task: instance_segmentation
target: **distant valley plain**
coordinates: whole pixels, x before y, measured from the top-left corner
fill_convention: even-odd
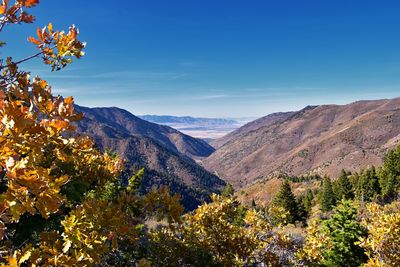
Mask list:
[[[256,118],[201,118],[186,116],[181,117],[177,116],[161,115],[141,115],[140,118],[157,124],[166,125],[178,130],[179,131],[190,136],[203,139],[207,141],[211,141],[220,138],[229,133],[239,128],[245,124],[255,119]]]

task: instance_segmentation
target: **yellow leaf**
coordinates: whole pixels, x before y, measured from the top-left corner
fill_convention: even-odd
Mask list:
[[[73,243],[69,240],[67,240],[64,242],[63,253],[67,253],[72,244]]]
[[[28,260],[30,258],[31,254],[32,254],[30,250],[26,251],[25,253],[20,259],[18,263],[21,264]]]
[[[53,27],[52,23],[49,23],[47,27],[50,33],[54,32],[53,31]]]

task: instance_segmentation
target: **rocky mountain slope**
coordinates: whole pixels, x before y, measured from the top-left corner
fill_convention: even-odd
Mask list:
[[[200,203],[208,199],[210,193],[219,191],[225,184],[222,180],[207,171],[188,156],[207,156],[213,149],[203,141],[185,135],[169,127],[158,125],[144,121],[124,110],[116,108],[88,108],[77,106],[76,110],[84,113],[84,119],[77,123],[78,132],[92,136],[101,150],[111,149],[123,157],[126,161],[127,170],[125,176],[133,174],[141,167],[145,167],[145,176],[142,182],[142,190],[147,191],[153,186],[167,185],[175,193],[180,193],[185,207],[189,210],[196,208]]]
[[[265,125],[256,121],[236,131],[242,134],[232,134],[221,147],[203,162],[205,167],[237,187],[244,187],[257,181],[273,177],[280,173],[285,173],[291,175],[300,175],[310,173],[326,174],[336,178],[342,168],[352,171],[356,171],[369,165],[380,165],[383,157],[387,150],[399,144],[400,138],[400,98],[386,100],[360,101],[346,105],[327,105],[308,107],[300,111],[284,115],[269,115],[278,119],[265,120]]]

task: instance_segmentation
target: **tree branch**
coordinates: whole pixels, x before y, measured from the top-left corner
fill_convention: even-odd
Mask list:
[[[4,69],[5,68],[9,67],[13,65],[17,65],[22,63],[39,56],[43,54],[44,52],[45,51],[40,51],[42,52],[39,52],[26,58],[10,64],[4,66],[0,66],[0,70]],[[52,49],[56,47],[57,46],[53,46],[53,47],[50,48]]]

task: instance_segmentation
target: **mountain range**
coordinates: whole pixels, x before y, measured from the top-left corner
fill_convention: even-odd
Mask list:
[[[214,192],[218,192],[226,183],[207,171],[191,158],[205,157],[210,155],[215,150],[202,140],[191,137],[169,127],[148,122],[137,117],[125,110],[117,108],[89,108],[76,106],[76,110],[83,113],[84,118],[77,123],[77,131],[81,134],[92,136],[101,150],[110,149],[123,157],[126,162],[126,168],[125,177],[133,174],[141,168],[145,168],[145,173],[142,183],[142,191],[148,191],[154,186],[167,185],[173,193],[181,194],[183,204],[187,210],[192,210],[204,201],[209,200],[209,195]]]
[[[354,172],[371,165],[380,166],[386,152],[400,143],[400,98],[379,100],[360,101],[345,105],[330,105],[308,106],[298,111],[274,113],[250,122],[213,141],[208,144],[203,140],[189,136],[169,126],[157,124],[146,120],[152,120],[164,124],[178,123],[192,125],[200,122],[196,117],[148,116],[144,120],[120,108],[89,108],[76,106],[77,111],[84,112],[84,119],[77,123],[78,133],[91,135],[101,150],[109,148],[121,155],[126,161],[127,170],[124,174],[126,178],[144,166],[145,176],[142,182],[142,190],[147,191],[154,186],[168,185],[173,192],[181,194],[184,206],[188,210],[192,210],[204,201],[208,201],[211,193],[220,191],[228,181],[237,189],[261,199],[268,199],[280,182],[276,178],[282,175],[297,176],[309,174],[329,175],[335,179],[342,169]],[[229,124],[234,122],[224,119],[206,119],[203,123],[211,129],[225,123]]]

